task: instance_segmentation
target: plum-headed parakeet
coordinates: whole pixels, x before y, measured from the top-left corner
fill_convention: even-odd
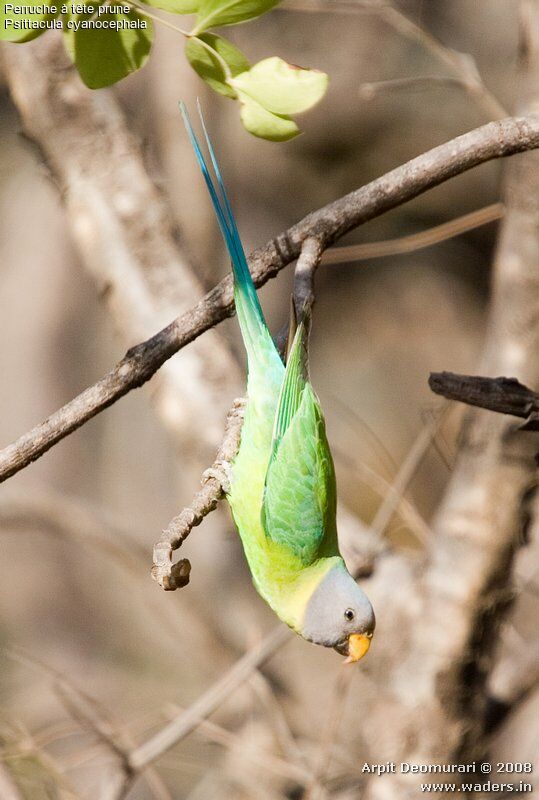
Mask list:
[[[321,407],[309,381],[307,357],[309,320],[300,317],[285,367],[266,324],[211,143],[204,129],[216,181],[215,183],[185,109],[181,106],[186,126],[213,203],[221,231],[232,261],[236,310],[247,354],[248,377],[245,416],[239,451],[232,464],[226,494],[240,535],[256,589],[281,620],[308,641],[335,649],[353,661],[359,660],[368,650],[375,625],[374,613],[368,598],[349,573],[339,551],[336,522],[336,480]]]

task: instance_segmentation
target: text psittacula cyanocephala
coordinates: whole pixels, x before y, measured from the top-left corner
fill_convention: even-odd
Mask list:
[[[336,483],[333,463],[326,436],[323,414],[307,375],[308,319],[300,317],[285,367],[266,324],[211,143],[204,129],[215,177],[215,184],[185,109],[182,104],[184,120],[213,203],[221,231],[232,261],[236,310],[247,354],[248,375],[245,414],[239,451],[231,466],[227,498],[240,535],[255,587],[281,620],[308,641],[335,649],[353,661],[359,660],[368,650],[375,625],[374,613],[367,597],[349,573],[339,551],[336,522]]]

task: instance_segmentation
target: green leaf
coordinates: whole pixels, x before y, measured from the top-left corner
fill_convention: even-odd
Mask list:
[[[198,13],[196,26],[193,32],[194,36],[212,27],[236,24],[262,15],[278,4],[281,0],[201,0]]]
[[[237,90],[242,92],[250,97],[269,111],[275,114],[284,115],[300,113],[309,109],[317,103],[325,94],[328,84],[328,76],[323,72],[296,67],[288,64],[280,58],[272,57],[263,60],[254,65],[250,70],[234,77],[230,82]]]
[[[89,88],[96,89],[105,87],[115,83],[143,66],[149,56],[153,35],[153,25],[151,20],[132,10],[126,14],[112,11],[109,7],[104,6],[101,14],[97,10],[99,3],[93,3],[93,13],[67,16],[65,22],[64,43],[84,82]]]
[[[228,78],[239,74],[249,69],[250,65],[243,53],[225,39],[214,34],[207,33],[187,39],[185,49],[186,57],[193,68],[197,73],[214,91],[231,98],[237,98],[237,93],[227,82]],[[228,74],[224,68],[228,69]]]
[[[61,3],[36,0],[30,0],[30,5],[34,8],[41,7],[44,13],[15,13],[12,8],[8,10],[7,6],[17,7],[19,5],[28,5],[25,0],[15,0],[9,3],[4,0],[0,16],[0,40],[20,43],[29,41],[41,35],[50,27],[54,27],[54,21],[59,16]]]
[[[200,0],[141,0],[146,4],[166,11],[171,13],[183,15],[194,14],[199,10]]]
[[[273,141],[286,141],[295,137],[300,133],[299,129],[295,122],[288,117],[274,114],[269,111],[247,95],[238,91],[241,107],[240,117],[244,126],[249,132],[257,137]]]

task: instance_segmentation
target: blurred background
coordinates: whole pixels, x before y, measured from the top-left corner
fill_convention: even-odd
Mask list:
[[[133,744],[144,741],[181,708],[188,707],[276,622],[253,588],[227,508],[223,505],[196,529],[180,551],[194,565],[190,585],[181,591],[165,594],[150,578],[152,546],[170,519],[190,501],[219,443],[219,425],[202,441],[205,407],[182,409],[181,386],[175,399],[182,431],[176,438],[151,400],[152,382],[96,417],[0,489],[0,740],[21,798],[104,798],[115,758],[65,698],[80,689],[106,709],[114,728]],[[253,139],[242,129],[235,104],[207,91],[185,62],[178,36],[159,25],[149,65],[112,89],[143,151],[146,168],[169,203],[204,285],[210,288],[229,269],[221,240],[177,111],[177,101],[201,98],[248,252],[307,214],[421,153],[489,120],[487,109],[455,82],[431,81],[373,87],[377,81],[453,75],[431,49],[373,10],[305,10],[298,2],[228,32],[231,39],[254,61],[275,53],[290,62],[322,69],[330,75],[330,92],[321,104],[301,119],[303,135],[284,145]],[[387,541],[413,559],[420,556],[455,462],[461,409],[452,406],[439,421],[441,406],[426,384],[430,370],[476,371],[486,324],[493,254],[499,223],[494,221],[460,236],[409,254],[324,265],[318,272],[311,361],[313,383],[321,399],[336,464],[343,520],[359,537],[372,520],[405,459],[427,427],[437,427],[385,529]],[[60,194],[33,148],[20,136],[21,124],[0,74],[0,340],[1,407],[0,438],[3,447],[103,375],[137,339],[124,336],[102,301],[103,291],[83,265],[65,217]],[[220,706],[209,729],[201,726],[155,763],[155,771],[134,782],[128,798],[314,798],[309,776],[329,747],[331,759],[324,776],[327,796],[360,797],[369,721],[362,717],[362,701],[392,645],[378,640],[343,690],[339,656],[293,638]],[[517,95],[518,4],[510,0],[412,0],[398,3],[400,12],[451,50],[472,54],[486,87],[511,112]],[[373,242],[414,234],[501,200],[502,162],[478,167],[355,231],[342,244]],[[537,751],[539,695],[530,688],[516,713],[506,716],[490,742],[492,759],[530,760]],[[530,580],[508,618],[505,635],[515,662],[537,660],[537,595],[529,560],[523,568]],[[244,357],[234,317],[218,327],[236,368],[214,394],[218,420],[243,390]],[[261,290],[262,304],[275,333],[287,320],[292,274],[291,266]],[[513,679],[501,656],[497,689],[500,705]],[[172,361],[196,355],[200,339]],[[70,682],[63,690],[54,669]]]

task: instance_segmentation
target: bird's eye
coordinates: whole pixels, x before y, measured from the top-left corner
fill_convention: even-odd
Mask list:
[[[353,610],[354,609],[348,608],[344,613],[346,620],[351,621],[355,618],[355,614]]]

